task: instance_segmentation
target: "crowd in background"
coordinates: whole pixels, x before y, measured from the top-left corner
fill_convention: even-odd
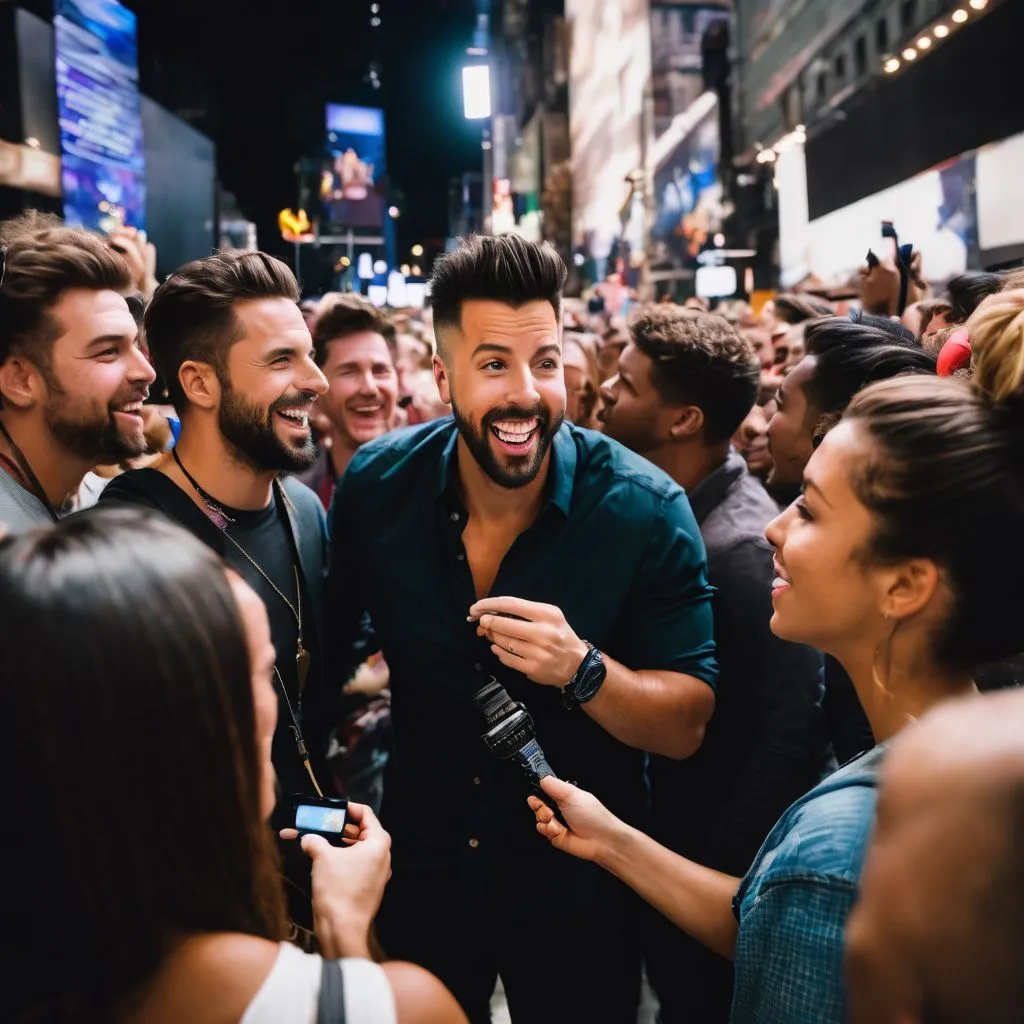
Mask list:
[[[1024,493],[1024,274],[965,273],[934,295],[921,278],[920,259],[869,261],[857,300],[783,293],[757,311],[743,301],[638,304],[622,289],[562,300],[565,269],[553,251],[515,238],[472,240],[439,261],[427,310],[381,310],[353,293],[303,299],[289,269],[263,253],[223,253],[186,265],[158,286],[146,240],[127,231],[107,241],[30,214],[0,231],[0,646],[0,756],[15,784],[4,833],[19,879],[2,931],[11,975],[8,1004],[15,1020],[484,1021],[499,972],[514,1020],[635,1021],[644,971],[664,1022],[1010,1022],[1020,1017],[1024,700],[1014,689],[1023,643],[1019,531]],[[530,792],[511,766],[485,763],[470,683],[493,674],[528,707],[560,778]],[[293,831],[289,793],[350,798],[344,848]]]

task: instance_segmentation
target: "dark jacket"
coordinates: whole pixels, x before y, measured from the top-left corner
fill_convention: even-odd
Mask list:
[[[716,709],[701,749],[685,762],[651,757],[652,813],[655,836],[671,848],[713,868],[740,875],[749,868],[763,840],[786,808],[815,785],[832,762],[822,708],[821,657],[810,648],[780,640],[770,631],[772,552],[763,531],[779,511],[759,482],[749,474],[742,458],[733,451],[725,464],[688,494],[707,549],[709,581],[715,591],[713,602],[715,642],[720,672],[716,695]]]

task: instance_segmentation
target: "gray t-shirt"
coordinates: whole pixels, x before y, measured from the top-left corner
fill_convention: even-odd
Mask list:
[[[20,485],[15,478],[0,468],[0,525],[9,533],[19,533],[40,526],[52,524],[52,517],[38,497]]]

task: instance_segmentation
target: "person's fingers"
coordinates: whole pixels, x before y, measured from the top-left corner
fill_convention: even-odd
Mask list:
[[[569,783],[554,776],[545,776],[540,783],[541,787],[549,796],[553,797],[560,806],[567,802],[578,792],[577,788]]]
[[[545,806],[541,800],[534,796],[529,796],[527,800],[529,807],[535,812],[539,811],[543,807]]]
[[[487,635],[518,639],[528,642],[539,643],[544,634],[544,626],[535,622],[526,621],[490,614],[484,614],[479,621],[479,628],[485,631]]]
[[[515,615],[531,621],[536,621],[544,618],[550,606],[513,597],[495,597],[484,599],[475,603],[469,610],[469,621],[478,620],[482,615],[500,613]]]
[[[304,834],[300,841],[300,845],[303,851],[315,861],[319,857],[324,855],[332,849],[331,845],[324,837],[310,834]]]
[[[279,835],[282,840],[292,841],[298,838],[299,834],[297,830],[292,828],[287,828],[279,830]]]
[[[536,660],[526,658],[518,653],[512,654],[504,647],[493,644],[490,649],[503,665],[530,677],[536,671],[538,666]]]

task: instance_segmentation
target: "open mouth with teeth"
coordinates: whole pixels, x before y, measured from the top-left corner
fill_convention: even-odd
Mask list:
[[[792,582],[776,559],[774,562],[774,578],[772,582],[772,598],[788,590],[792,587]]]
[[[501,420],[491,425],[490,429],[502,449],[511,455],[525,455],[531,451],[539,431],[539,420],[535,417],[528,420]]]
[[[304,433],[309,433],[309,412],[308,408],[293,408],[276,409],[275,414],[289,429]]]
[[[355,415],[357,419],[364,420],[376,420],[380,419],[384,412],[384,403],[367,403],[351,406],[349,407],[349,411]]]
[[[142,415],[143,409],[143,400],[138,400],[116,406],[112,406],[112,411],[122,422],[126,422],[128,426],[140,430],[144,427]]]

